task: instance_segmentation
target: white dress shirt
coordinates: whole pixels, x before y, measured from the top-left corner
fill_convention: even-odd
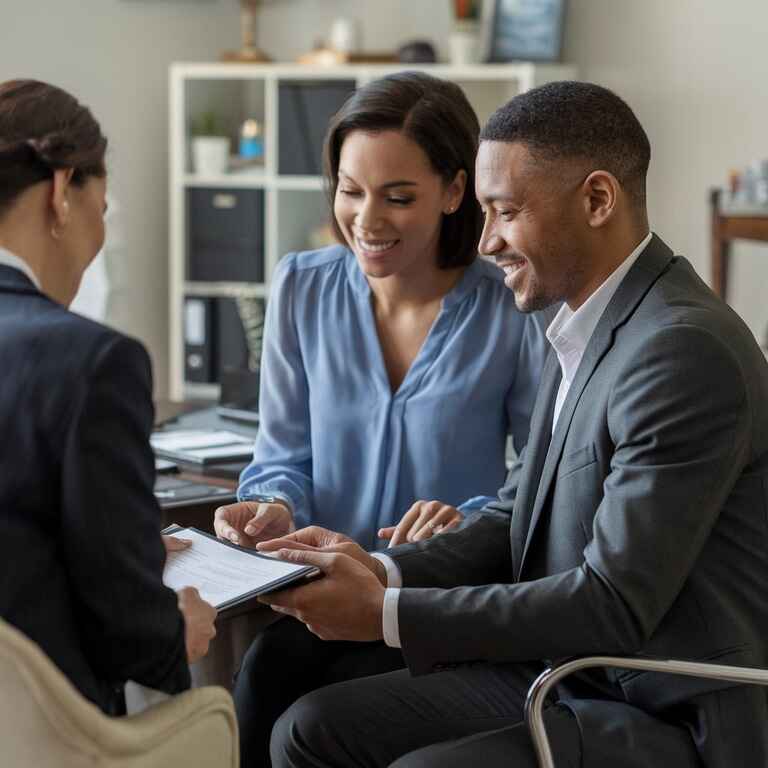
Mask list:
[[[565,302],[545,332],[556,353],[563,374],[556,399],[552,428],[553,432],[563,403],[577,371],[585,350],[601,317],[626,274],[649,243],[653,235],[649,232],[646,236],[629,255],[574,313]],[[390,647],[401,647],[398,618],[398,604],[402,578],[399,568],[393,559],[382,553],[372,554],[384,564],[387,575],[387,585],[384,596],[382,622],[384,642]]]
[[[563,304],[547,329],[546,336],[554,349],[560,365],[562,376],[555,403],[552,430],[554,432],[561,409],[591,337],[600,319],[624,277],[651,240],[652,235],[650,231],[631,253],[588,298],[575,312],[571,310],[567,303]]]
[[[8,266],[20,271],[27,276],[39,291],[41,288],[39,280],[30,267],[25,261],[4,249],[0,247],[0,265]]]

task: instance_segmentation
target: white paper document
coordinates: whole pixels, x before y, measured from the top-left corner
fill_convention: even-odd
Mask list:
[[[235,548],[193,529],[187,528],[173,531],[169,535],[193,541],[188,549],[168,554],[162,582],[176,591],[188,586],[197,588],[202,598],[217,608],[227,607],[256,594],[266,593],[273,588],[288,586],[296,580],[317,575],[317,569],[303,565],[284,562],[274,558]]]
[[[249,447],[253,444],[253,438],[224,430],[177,430],[164,433],[154,433],[151,438],[151,445],[157,450],[180,451],[188,451],[242,444]]]

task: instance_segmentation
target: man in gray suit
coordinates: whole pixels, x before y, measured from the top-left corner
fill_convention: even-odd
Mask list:
[[[606,89],[583,83],[554,83],[520,95],[494,113],[482,133],[477,162],[477,194],[486,216],[480,248],[502,266],[521,310],[531,311],[564,301],[547,332],[553,349],[547,361],[526,451],[496,504],[466,520],[461,529],[373,557],[340,535],[312,527],[263,547],[321,567],[326,575],[309,585],[265,598],[325,639],[378,640],[401,647],[409,670],[336,684],[305,696],[285,713],[272,732],[272,761],[278,766],[465,766],[480,759],[485,766],[535,766],[535,758],[521,717],[524,692],[545,661],[576,654],[646,654],[758,666],[768,665],[768,366],[745,325],[699,279],[690,264],[649,233],[644,195],[651,146],[630,107]],[[763,689],[648,673],[607,671],[583,674],[562,687],[546,714],[557,766],[735,767],[768,765],[768,709]]]

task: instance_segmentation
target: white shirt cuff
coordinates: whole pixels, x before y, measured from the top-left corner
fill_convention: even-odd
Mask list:
[[[372,553],[372,557],[378,559],[385,566],[387,582],[383,604],[382,621],[383,637],[387,646],[395,648],[401,648],[399,634],[398,611],[399,592],[402,585],[402,574],[395,561],[387,555],[380,553]]]
[[[402,648],[399,635],[398,610],[398,605],[400,590],[399,588],[386,588],[383,604],[383,615],[382,620],[383,638],[386,645],[393,648]]]
[[[402,587],[402,577],[401,572],[397,564],[391,557],[379,552],[375,552],[370,555],[379,560],[385,566],[387,581],[386,587],[391,588],[398,588]]]

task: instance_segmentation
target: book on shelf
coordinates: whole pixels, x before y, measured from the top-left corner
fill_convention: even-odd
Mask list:
[[[177,461],[202,465],[250,459],[253,449],[253,438],[225,430],[173,430],[153,434],[150,441],[156,455]]]

